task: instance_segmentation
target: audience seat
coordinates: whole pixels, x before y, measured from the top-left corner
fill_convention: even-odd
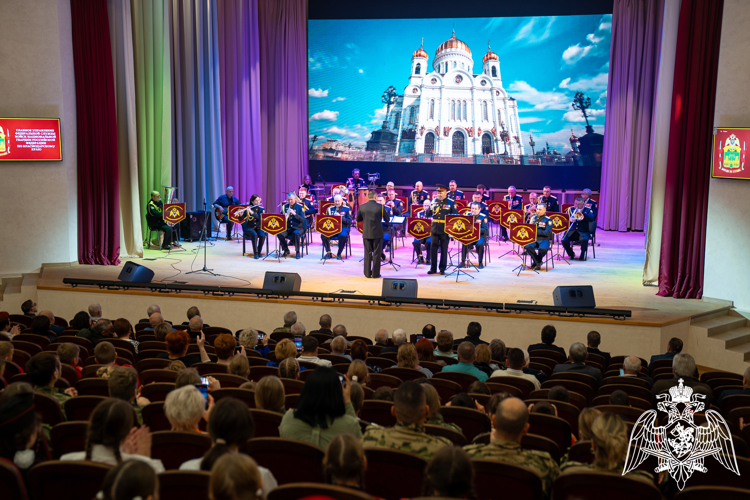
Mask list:
[[[651,386],[645,379],[635,377],[617,376],[609,377],[603,379],[601,386],[612,385],[621,385],[626,384],[633,385],[645,388],[650,390]]]
[[[704,383],[708,384],[709,380],[717,378],[727,378],[737,380],[741,384],[744,377],[740,374],[728,372],[718,371],[708,371],[701,374],[699,380]]]
[[[11,462],[0,457],[0,491],[2,491],[4,497],[11,499],[24,500],[28,500],[28,494],[22,477],[17,467]]]
[[[383,369],[394,367],[396,366],[396,362],[386,358],[373,356],[369,357],[365,361],[367,365],[373,366],[377,366]]]
[[[345,362],[333,363],[332,367],[336,372],[340,374],[345,375],[348,373],[349,368],[351,364],[348,360],[345,360]]]
[[[334,336],[322,333],[311,333],[310,336],[314,338],[318,341],[319,345],[321,345],[328,340],[332,340]],[[368,349],[369,351],[369,346]]]
[[[87,437],[88,421],[72,421],[62,422],[51,428],[50,435],[52,458],[56,460],[62,455],[73,452],[79,452],[85,450],[85,446]]]
[[[216,402],[225,397],[233,397],[245,403],[248,408],[255,408],[254,391],[248,389],[230,388],[222,388],[210,392]]]
[[[530,361],[528,365],[529,368],[540,371],[544,374],[548,376],[553,371],[547,365],[539,363],[535,361]]]
[[[199,374],[202,376],[217,374],[228,374],[228,365],[215,362],[201,362],[193,365],[193,368],[196,368]]]
[[[31,356],[35,355],[42,352],[43,346],[39,345],[39,344],[22,340],[18,340],[14,338],[11,342],[15,350],[23,351],[27,353]],[[38,336],[42,339],[44,337]],[[35,335],[33,334],[26,334],[29,335]]]
[[[319,365],[316,363],[309,361],[302,361],[298,359],[297,361],[299,365],[301,368],[305,368],[307,370],[312,370],[316,369]]]
[[[165,359],[167,358],[159,358],[159,355],[166,352],[165,348],[160,350],[154,349],[146,349],[139,345],[139,352],[137,356],[137,363],[145,359],[152,359],[156,358],[161,359]],[[172,360],[167,359],[167,362]]]
[[[619,390],[626,392],[629,396],[638,398],[652,402],[653,398],[650,389],[628,384],[610,384],[605,386],[600,387],[597,395],[611,395],[614,391]]]
[[[750,458],[750,452],[747,441],[738,434],[734,433],[732,435],[732,439],[736,456],[744,458]]]
[[[151,457],[155,459],[160,459],[167,470],[175,469],[179,469],[180,465],[186,461],[201,457],[211,448],[212,443],[211,439],[208,435],[191,432],[180,432],[179,431],[160,431],[152,432],[152,438]]]
[[[293,339],[293,335],[291,333],[285,332],[275,332],[271,333],[269,338],[274,341],[279,342],[284,339]]]
[[[614,364],[620,364],[624,363],[625,358],[630,356],[622,355],[618,355],[616,356],[612,356],[610,359],[609,366],[613,365]],[[642,367],[644,368],[648,367],[648,361],[642,358],[639,358],[641,362]],[[671,363],[669,364],[670,368],[671,368]]]
[[[541,477],[528,468],[494,460],[478,459],[473,459],[472,463],[475,471],[475,493],[477,498],[493,500],[504,500],[511,498],[534,500],[545,500]]]
[[[76,389],[79,395],[109,397],[108,380],[99,378],[83,378],[77,382]]]
[[[394,403],[389,401],[371,400],[364,400],[362,408],[359,414],[360,419],[385,427],[395,426],[396,422],[396,418],[391,414],[391,410],[394,406]]]
[[[140,342],[151,341],[156,341],[156,336],[150,331],[146,332],[141,332],[136,334],[135,339],[136,340],[140,343]],[[139,344],[139,348],[140,350],[140,346]]]
[[[279,412],[265,410],[254,408],[250,408],[250,412],[253,418],[255,425],[255,436],[264,438],[269,437],[279,437],[279,427],[283,416]]]
[[[68,382],[71,387],[75,386],[79,379],[78,377],[78,373],[75,367],[62,363],[61,366],[61,377]]]
[[[85,338],[76,336],[66,336],[61,338],[59,337],[49,345],[64,343],[73,343],[87,349],[87,352],[93,352],[94,347],[93,343],[89,340]]]
[[[556,379],[554,380],[548,380],[541,384],[541,388],[546,389],[551,389],[552,387],[559,386],[565,387],[569,391],[576,392],[586,398],[587,403],[589,405],[595,395],[595,389],[591,386],[582,382],[568,379]]]
[[[594,456],[590,440],[586,440],[582,441],[578,441],[570,447],[568,454],[568,461],[575,461],[588,464],[593,463],[595,457]]]
[[[161,431],[170,431],[172,427],[164,411],[164,401],[158,401],[145,405],[142,409],[142,417],[144,425],[149,427],[152,432]]]
[[[82,379],[89,378],[97,378],[97,373],[99,369],[104,367],[107,365],[99,364],[95,362],[90,364],[86,362],[81,373]],[[87,361],[96,359],[94,357],[90,357]]]
[[[606,405],[602,405],[595,407],[603,413],[611,413],[616,414],[622,416],[626,418],[633,423],[637,422],[638,418],[643,414],[643,410],[641,409],[630,406],[612,405],[608,404]]]
[[[454,381],[434,377],[427,380],[437,391],[441,401],[444,404],[450,401],[454,396],[463,391],[461,385]]]
[[[288,439],[270,438],[254,438],[248,441],[244,451],[249,455],[260,465],[269,469],[273,474],[279,485],[300,482],[306,482],[323,483],[322,470],[321,466],[324,456],[324,452],[321,448],[306,442]]]
[[[419,361],[420,366],[429,370],[434,374],[442,371],[443,366],[435,362],[425,361]]]
[[[28,375],[29,374],[23,373],[19,373],[10,378],[9,383],[22,382],[31,384],[31,380]],[[59,378],[56,382],[54,387],[58,389],[66,389],[71,387],[67,380],[63,378]]]
[[[306,381],[307,377],[308,377],[312,374],[314,370],[309,370],[305,369],[307,370],[301,371],[299,373],[299,380],[303,382]]]
[[[27,328],[31,328],[33,320],[31,317],[23,315],[15,314],[9,314],[9,321],[12,323],[17,323]]]
[[[262,378],[267,375],[279,376],[279,370],[277,367],[263,366],[251,366],[250,370],[250,374],[248,379],[252,381],[257,382]]]
[[[162,341],[150,340],[143,341],[139,340],[139,352],[146,350],[151,350],[166,351],[166,343]]]
[[[524,403],[533,404],[543,401],[545,401],[555,406],[557,410],[558,417],[566,421],[570,425],[571,431],[574,435],[578,436],[578,418],[580,414],[578,407],[570,403],[546,399],[542,400],[527,399]]]
[[[589,472],[575,472],[562,474],[554,481],[552,498],[559,499],[598,500],[605,498],[609,500],[630,500],[634,499],[653,500],[661,500],[662,496],[659,489],[655,486],[614,473],[593,471]]]
[[[564,363],[569,360],[566,356],[558,351],[547,349],[538,349],[529,352],[530,358],[544,358],[551,359],[555,361],[559,364]]]
[[[669,380],[674,378],[673,374],[670,369],[670,373],[661,373],[653,375],[652,376],[653,381],[656,382],[663,380]]]
[[[549,376],[553,372],[555,365],[559,364],[556,360],[544,357],[530,357],[529,367],[540,370]]]
[[[604,356],[594,353],[589,352],[587,356],[586,363],[587,365],[589,361],[591,361],[600,365],[605,368],[607,367],[606,358],[605,360]]]
[[[374,500],[373,497],[364,492],[358,491],[356,489],[339,486],[316,483],[300,483],[291,483],[278,487],[268,494],[267,500],[296,500],[300,498],[310,497],[323,498],[331,498],[337,500]]]
[[[34,392],[35,412],[40,414],[43,423],[53,426],[57,425],[65,420],[59,403],[56,399],[46,395]]]
[[[441,372],[436,374],[431,378],[436,378],[440,379],[449,380],[458,383],[461,387],[463,392],[469,393],[469,387],[475,382],[479,379],[473,375],[465,373],[459,372]]]
[[[258,366],[267,366],[268,360],[264,358],[258,353],[258,356],[248,356],[248,360],[251,367]]]
[[[209,490],[210,472],[206,471],[190,471],[168,470],[158,475],[159,481],[159,500],[183,500],[193,498],[199,499],[208,498]]]
[[[230,329],[218,326],[212,326],[208,327],[204,327],[203,330],[204,335],[208,336],[211,335],[211,336],[215,335],[228,334],[234,336]]]
[[[178,373],[177,371],[165,369],[152,369],[141,372],[139,375],[141,385],[147,385],[153,382],[168,383],[175,383]]]
[[[690,486],[676,493],[673,500],[704,500],[708,498],[720,498],[723,500],[747,500],[749,493],[747,489],[721,486]]]
[[[31,500],[70,500],[91,499],[95,498],[106,475],[112,467],[104,464],[84,461],[77,462],[71,461],[48,461],[34,466],[28,473],[27,481]]]
[[[710,471],[704,474],[700,473],[694,473],[691,477],[688,483],[691,486],[711,486],[718,485],[736,488],[742,488],[749,492],[747,496],[750,496],[750,485],[747,478],[750,477],[750,460],[739,456],[735,456],[740,474],[740,476],[727,469],[712,455],[704,459],[704,466]],[[726,461],[731,461],[731,457],[724,455]]]
[[[485,382],[490,383],[497,383],[512,386],[518,388],[522,394],[521,399],[528,398],[531,393],[535,390],[535,386],[533,382],[519,377],[509,376],[495,376],[490,378]]]
[[[21,373],[18,365],[13,361],[6,361],[5,367],[4,378],[9,381],[16,375]]]
[[[730,427],[732,429],[738,432],[740,431],[739,421],[742,417],[745,424],[750,423],[750,403],[746,406],[734,408],[730,411],[726,412],[722,410],[722,413]]]
[[[137,370],[139,373],[147,370],[154,369],[166,369],[171,362],[171,360],[158,358],[150,358],[148,359],[143,359],[137,363]]]
[[[96,406],[107,399],[107,397],[91,395],[78,395],[80,396],[68,399],[64,404],[65,414],[68,421],[88,421]]]
[[[390,367],[383,370],[381,374],[390,375],[398,378],[402,381],[411,381],[416,380],[427,377],[423,372],[412,368],[408,368]]]
[[[583,383],[589,386],[594,389],[596,389],[598,385],[596,379],[592,376],[584,373],[570,372],[560,372],[558,373],[553,373],[550,377],[550,381],[565,380],[571,380]]]
[[[26,364],[31,357],[30,354],[22,350],[14,349],[14,353],[12,358],[12,362],[16,364],[17,366],[25,369]]]
[[[491,421],[487,414],[481,412],[473,409],[458,407],[450,407],[444,406],[440,408],[440,413],[446,422],[455,424],[459,426],[467,440],[472,441],[478,435],[491,430]]]
[[[587,406],[587,402],[585,397],[580,394],[573,391],[568,391],[570,402],[580,410],[581,410]],[[528,399],[548,399],[550,388],[544,388],[546,389],[541,389],[531,392]]]
[[[38,346],[42,349],[50,345],[50,341],[48,338],[41,335],[33,334],[26,334],[22,333],[13,337],[12,343],[15,345],[16,342],[21,341],[34,344]]]
[[[280,378],[281,381],[284,387],[285,395],[296,394],[300,394],[304,386],[304,382],[297,380],[284,378]]]
[[[406,452],[384,448],[365,448],[365,455],[367,459],[367,469],[365,475],[365,481],[367,492],[374,496],[390,500],[395,499],[414,497],[421,495],[423,491],[423,479],[427,461],[418,455]]]
[[[450,439],[454,445],[463,447],[468,444],[468,441],[462,433],[450,428],[440,425],[424,424],[426,434],[444,437]]]
[[[381,354],[378,356],[382,358],[388,359],[396,363],[398,362],[397,355],[397,353],[395,352],[382,353],[382,351],[381,350]]]
[[[671,368],[673,360],[671,359],[658,359],[660,360],[656,360],[648,366],[648,370],[652,372],[656,369],[660,368],[667,367]],[[612,362],[610,365],[611,366]]]
[[[559,446],[552,440],[543,436],[528,433],[523,436],[520,444],[523,449],[528,449],[547,452],[556,463],[558,464],[562,455]]]
[[[161,401],[165,401],[167,394],[176,388],[174,383],[156,382],[141,386],[141,396],[147,399],[151,402]]]
[[[566,420],[554,416],[536,413],[529,414],[529,421],[530,426],[527,432],[549,438],[556,443],[561,450],[567,450],[571,445],[572,439],[572,433],[570,425]]]
[[[218,381],[219,381],[222,388],[238,388],[245,383],[249,381],[247,378],[237,375],[226,373],[212,373],[207,375],[212,377]]]
[[[486,383],[486,384],[492,395],[499,393],[506,393],[513,397],[524,399],[522,390],[516,386],[503,384],[504,383],[491,382],[493,383]]]
[[[370,380],[368,384],[373,390],[375,390],[382,386],[390,387],[394,390],[400,386],[402,382],[401,379],[395,377],[391,375],[383,374],[372,373],[368,375]]]
[[[348,344],[357,340],[362,340],[369,346],[374,345],[373,340],[367,337],[360,336],[356,336],[348,335],[346,339],[347,339]]]
[[[653,409],[653,404],[649,399],[649,401],[636,397],[629,397],[630,406],[638,409],[641,411],[645,411]],[[591,406],[597,407],[598,406],[609,405],[610,395],[602,395],[594,398],[592,402]]]
[[[285,401],[284,408],[288,410],[294,409],[300,396],[299,394],[287,394],[285,397]]]
[[[490,444],[491,440],[491,432],[486,432],[476,436],[472,441],[471,444]]]
[[[436,360],[439,361],[444,361],[448,366],[459,363],[457,359],[449,356],[444,356],[436,355]]]

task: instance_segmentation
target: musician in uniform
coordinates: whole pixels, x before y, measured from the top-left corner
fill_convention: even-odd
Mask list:
[[[333,258],[329,241],[333,239],[338,241],[337,260],[343,260],[341,255],[347,243],[352,220],[351,209],[343,204],[343,198],[338,194],[334,199],[334,205],[329,207],[326,212],[327,215],[341,215],[342,229],[340,233],[329,238],[325,235],[321,235],[321,240],[327,253],[327,258]]]
[[[587,188],[583,190],[582,195],[581,195],[584,203],[584,207],[589,209],[593,214],[595,220],[598,213],[598,202],[591,198],[592,192],[590,189]]]
[[[545,186],[543,189],[543,196],[539,199],[539,203],[546,206],[547,211],[552,212],[560,212],[560,206],[557,197],[551,195],[551,190],[550,186]]]
[[[438,262],[437,258],[438,248],[440,251],[439,273],[444,276],[447,265],[447,252],[450,238],[445,229],[445,216],[457,213],[455,202],[447,198],[447,187],[442,184],[437,184],[437,199],[433,200],[427,210],[426,215],[432,218],[431,233],[431,267],[427,274],[437,274],[437,269]]]
[[[395,186],[394,182],[390,181],[386,184],[386,192],[388,193],[392,191],[395,191]]]
[[[431,237],[420,239],[414,239],[412,243],[418,259],[418,264],[421,264],[425,263],[422,253],[421,246],[425,244],[425,250],[427,257],[426,263],[431,265]],[[426,214],[431,202],[429,200],[425,200],[423,204],[424,210],[417,213],[416,218],[426,219],[430,218]]]
[[[449,183],[449,189],[447,197],[452,200],[464,200],[464,192],[457,190],[457,184],[455,180],[451,180]]]
[[[486,186],[482,184],[478,184],[477,187],[477,192],[481,193],[482,197],[481,201],[485,203],[489,201],[490,199],[490,195],[489,190]]]
[[[355,168],[352,172],[352,177],[347,179],[346,186],[350,192],[354,193],[355,199],[359,189],[366,189],[367,185],[365,180],[360,178],[360,170]]]
[[[479,203],[481,207],[481,213],[488,215],[488,205],[484,202],[482,197],[482,193],[481,193],[477,191],[472,194],[472,203]]]
[[[411,191],[410,196],[411,204],[423,204],[425,200],[429,199],[429,193],[423,190],[423,184],[420,180],[415,183],[415,190]]]
[[[538,202],[538,197],[537,193],[533,192],[529,194],[529,203],[523,206],[524,216],[524,221],[527,223],[532,216],[536,214],[536,209]]]
[[[303,182],[301,186],[305,187],[305,188],[309,195],[312,199],[314,202],[317,198],[316,194],[310,189],[314,186],[315,186],[314,182],[312,182],[310,174],[303,177]]]
[[[261,230],[261,216],[264,212],[264,208],[260,204],[262,200],[259,195],[253,193],[247,207],[242,211],[237,213],[242,221],[242,227],[245,238],[251,241],[253,248],[253,253],[254,259],[259,259],[262,253],[263,245],[266,239],[267,233]]]
[[[594,221],[594,214],[590,209],[585,207],[583,197],[576,197],[574,207],[569,207],[567,211],[570,221],[570,225],[565,235],[562,240],[562,244],[566,252],[571,259],[575,259],[575,255],[571,245],[571,241],[580,241],[581,251],[579,260],[585,262],[590,234],[590,223]]]
[[[219,209],[220,215],[217,215],[217,219],[221,216],[220,223],[226,224],[226,239],[231,241],[231,229],[234,224],[228,220],[228,207],[232,205],[239,205],[240,203],[239,199],[235,198],[233,195],[234,190],[232,186],[227,186],[226,190],[226,194],[220,196],[213,204],[214,209]]]
[[[390,190],[383,194],[386,198],[385,205],[391,209],[394,216],[398,216],[405,212],[402,201],[396,198],[396,193],[394,190]]]
[[[160,199],[160,193],[157,191],[151,191],[151,198],[147,205],[147,213],[146,217],[148,226],[153,230],[164,232],[164,236],[161,248],[164,249],[169,249],[170,246],[175,246],[172,241],[172,227],[167,224],[166,223],[163,218],[163,204]]]
[[[544,257],[548,251],[554,236],[553,233],[553,222],[546,214],[546,206],[542,203],[538,203],[536,214],[529,219],[529,224],[535,224],[537,228],[537,241],[529,244],[525,246],[525,250],[529,255],[533,261],[530,270],[541,269]]]
[[[314,198],[308,192],[306,187],[303,185],[298,188],[298,196],[299,202],[304,205],[305,209],[304,214],[305,214],[306,222],[308,226],[312,223],[312,217],[317,211],[314,205]]]
[[[463,215],[472,215],[474,218],[474,222],[480,222],[480,238],[475,243],[468,245],[462,245],[462,257],[460,267],[465,267],[468,250],[475,246],[479,263],[478,268],[483,270],[484,245],[488,238],[489,225],[488,224],[488,216],[482,213],[481,212],[481,205],[477,202],[472,202],[470,206],[470,210]]]
[[[503,197],[503,201],[508,205],[506,205],[509,210],[523,210],[523,197],[520,195],[516,195],[517,191],[515,186],[508,186],[508,194]],[[501,235],[503,240],[506,241],[508,240],[507,229],[503,226],[501,226]]]
[[[283,252],[283,257],[288,257],[290,253],[288,245],[288,241],[293,241],[296,253],[296,259],[301,259],[301,246],[304,233],[306,229],[305,206],[299,202],[297,195],[293,192],[289,192],[287,199],[287,203],[283,204],[281,210],[281,214],[285,215],[287,225],[285,231],[278,234],[279,243]]]
[[[332,192],[331,196],[326,198],[326,201],[334,201],[336,195],[341,195],[343,199],[343,195],[340,190],[339,187],[334,187],[332,191]]]

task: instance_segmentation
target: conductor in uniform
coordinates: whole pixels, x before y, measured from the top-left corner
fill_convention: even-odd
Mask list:
[[[525,250],[533,260],[530,270],[537,270],[541,269],[544,257],[550,248],[550,243],[553,239],[553,223],[551,218],[546,215],[546,206],[542,203],[537,204],[537,213],[529,219],[529,224],[535,224],[537,229],[537,241],[529,244],[525,246]]]
[[[213,204],[214,208],[218,208],[221,209],[221,216],[220,223],[226,224],[226,239],[231,241],[231,229],[234,224],[228,220],[228,207],[232,205],[240,205],[240,200],[233,196],[234,190],[232,186],[227,186],[226,190],[226,194],[220,196]]]
[[[450,239],[445,230],[445,216],[450,215],[457,214],[455,202],[447,198],[447,187],[442,184],[437,184],[437,198],[432,201],[426,215],[432,218],[431,233],[431,267],[427,274],[433,275],[438,273],[437,269],[438,261],[437,257],[438,249],[440,250],[439,273],[444,276],[447,265],[447,253]]]
[[[163,204],[160,199],[160,195],[158,191],[151,191],[151,199],[147,206],[147,213],[146,217],[148,226],[153,230],[164,232],[164,237],[161,248],[164,249],[168,249],[172,244],[172,227],[165,223],[163,216]]]
[[[364,275],[368,278],[380,278],[381,257],[383,245],[383,238],[384,234],[382,222],[386,215],[384,206],[376,202],[376,191],[368,191],[368,202],[360,206],[356,216],[356,222],[363,222],[362,232],[363,236],[364,252]]]

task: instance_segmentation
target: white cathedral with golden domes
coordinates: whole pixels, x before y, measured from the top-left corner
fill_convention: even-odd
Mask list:
[[[519,124],[517,102],[503,89],[498,56],[489,48],[482,61],[483,65],[482,73],[474,74],[472,52],[465,43],[457,39],[454,32],[452,37],[439,46],[432,62],[432,71],[428,73],[428,55],[422,47],[413,53],[409,83],[397,100],[388,118],[388,128],[398,136],[396,150],[400,154],[419,153],[459,156],[466,155],[499,154],[507,153],[511,155],[524,155],[523,140]],[[504,130],[508,141],[503,143]]]

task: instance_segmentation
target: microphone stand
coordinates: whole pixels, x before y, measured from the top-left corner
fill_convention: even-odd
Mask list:
[[[199,241],[199,245],[202,244],[204,248],[204,264],[202,269],[188,272],[186,274],[202,273],[206,273],[215,276],[222,276],[212,272],[213,270],[207,268],[207,241],[205,237],[206,228],[210,215],[207,210],[206,200],[204,196],[203,205],[205,214],[203,227],[201,232],[201,236]]]

